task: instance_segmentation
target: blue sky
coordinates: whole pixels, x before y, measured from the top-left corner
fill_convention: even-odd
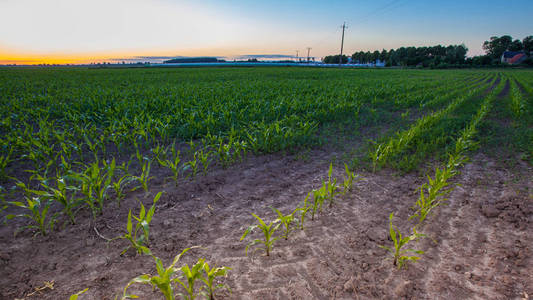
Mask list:
[[[294,55],[298,49],[301,55],[306,52],[306,47],[312,47],[311,55],[319,57],[337,53],[340,47],[341,25],[345,20],[348,27],[345,37],[345,53],[363,50],[387,49],[412,45],[459,44],[464,43],[470,50],[469,55],[482,54],[481,44],[491,36],[507,34],[519,39],[533,34],[533,1],[520,0],[502,1],[426,1],[418,0],[334,1],[293,1],[209,0],[205,1],[157,0],[0,0],[0,60],[44,57],[98,60],[108,58],[125,58],[139,56],[236,56],[250,54],[271,54]]]

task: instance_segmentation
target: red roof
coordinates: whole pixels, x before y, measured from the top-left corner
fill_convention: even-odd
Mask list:
[[[521,53],[514,55],[512,58],[508,59],[508,63],[512,64],[517,63],[523,58],[525,58],[526,55],[524,53]]]

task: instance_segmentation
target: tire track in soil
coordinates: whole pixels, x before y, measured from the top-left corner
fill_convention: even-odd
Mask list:
[[[505,273],[513,273],[509,268],[507,270],[498,264],[510,258],[501,258],[506,253],[505,245],[513,246],[516,241],[520,245],[532,238],[531,234],[527,231],[517,230],[508,224],[497,222],[490,222],[492,214],[487,217],[480,208],[484,202],[505,198],[510,189],[498,183],[507,179],[509,174],[492,168],[488,170],[478,164],[467,164],[458,179],[465,187],[458,186],[450,196],[449,204],[441,209],[436,217],[442,220],[431,227],[430,232],[441,233],[442,238],[438,245],[428,245],[434,248],[427,252],[426,256],[434,256],[434,262],[429,267],[425,284],[428,298],[433,299],[468,298],[473,299],[520,299],[524,292],[531,294],[525,290],[533,285],[533,278],[527,279],[528,270],[525,266],[531,267],[531,248],[523,247],[514,251],[515,256],[522,255],[526,260],[518,260],[518,266],[513,266],[513,271],[520,276],[510,277]],[[488,172],[492,172],[491,183],[485,182],[481,185],[475,182],[484,178]],[[487,161],[486,157],[477,154],[474,161]]]

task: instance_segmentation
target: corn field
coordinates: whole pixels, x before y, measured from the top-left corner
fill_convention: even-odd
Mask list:
[[[344,271],[322,271],[334,277],[360,278],[355,274],[347,275],[338,261],[342,255],[316,239],[326,235],[342,247],[354,247],[356,259],[372,261],[370,268],[390,279],[426,262],[428,254],[446,250],[432,225],[445,222],[468,164],[476,164],[478,155],[513,156],[509,161],[526,168],[533,164],[533,72],[526,70],[445,70],[266,68],[159,68],[115,69],[50,68],[0,68],[0,217],[3,222],[1,243],[9,254],[0,251],[0,262],[25,277],[10,278],[4,273],[0,295],[11,299],[39,295],[44,299],[60,299],[71,295],[79,299],[151,297],[169,299],[226,299],[281,298],[295,294],[302,298],[318,298],[361,294],[367,298],[396,297],[382,284],[345,284],[335,292],[334,283],[320,277],[315,259],[323,258]],[[50,245],[71,234],[97,239],[95,253],[106,258],[105,265],[89,272],[79,268],[84,275],[68,284],[57,272],[68,272],[59,261],[32,274],[16,269],[30,249],[19,253],[8,245]],[[262,286],[256,277],[242,283],[238,277],[252,267],[252,275],[264,271],[253,266],[253,260],[273,261],[273,266],[289,266],[291,276],[273,268],[269,270],[298,280],[265,279],[270,284]],[[381,204],[364,217],[362,200],[408,187],[413,191],[395,195],[407,201]],[[363,241],[362,250],[350,240],[359,230],[377,225],[387,236]],[[385,188],[379,178],[395,181],[389,172],[410,184]],[[302,262],[314,274],[311,278],[290,266]],[[103,284],[89,274],[106,273],[114,281]],[[119,271],[115,265],[135,264],[134,269]],[[533,180],[528,171],[514,182]],[[255,177],[259,178],[251,191],[247,186]],[[527,202],[533,200],[532,192],[526,188]],[[270,160],[284,162],[271,169]],[[17,286],[22,281],[32,282],[30,286]],[[285,181],[268,186],[279,177]],[[51,279],[42,284],[45,272]],[[295,164],[304,171],[288,168]],[[53,249],[49,257],[60,256]],[[222,190],[228,180],[233,185]],[[247,167],[255,170],[250,177]],[[343,240],[332,239],[340,234]]]

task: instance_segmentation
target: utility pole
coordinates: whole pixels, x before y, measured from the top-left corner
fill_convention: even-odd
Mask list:
[[[298,53],[299,55],[299,50],[295,50],[296,52],[296,59],[297,63],[299,59]]]
[[[342,65],[343,46],[344,40],[344,36],[345,28],[347,28],[345,24],[345,21],[342,26],[342,34],[341,47],[339,61],[339,66]]]
[[[310,60],[310,51],[312,48],[311,47],[307,47],[307,61],[309,64]]]

